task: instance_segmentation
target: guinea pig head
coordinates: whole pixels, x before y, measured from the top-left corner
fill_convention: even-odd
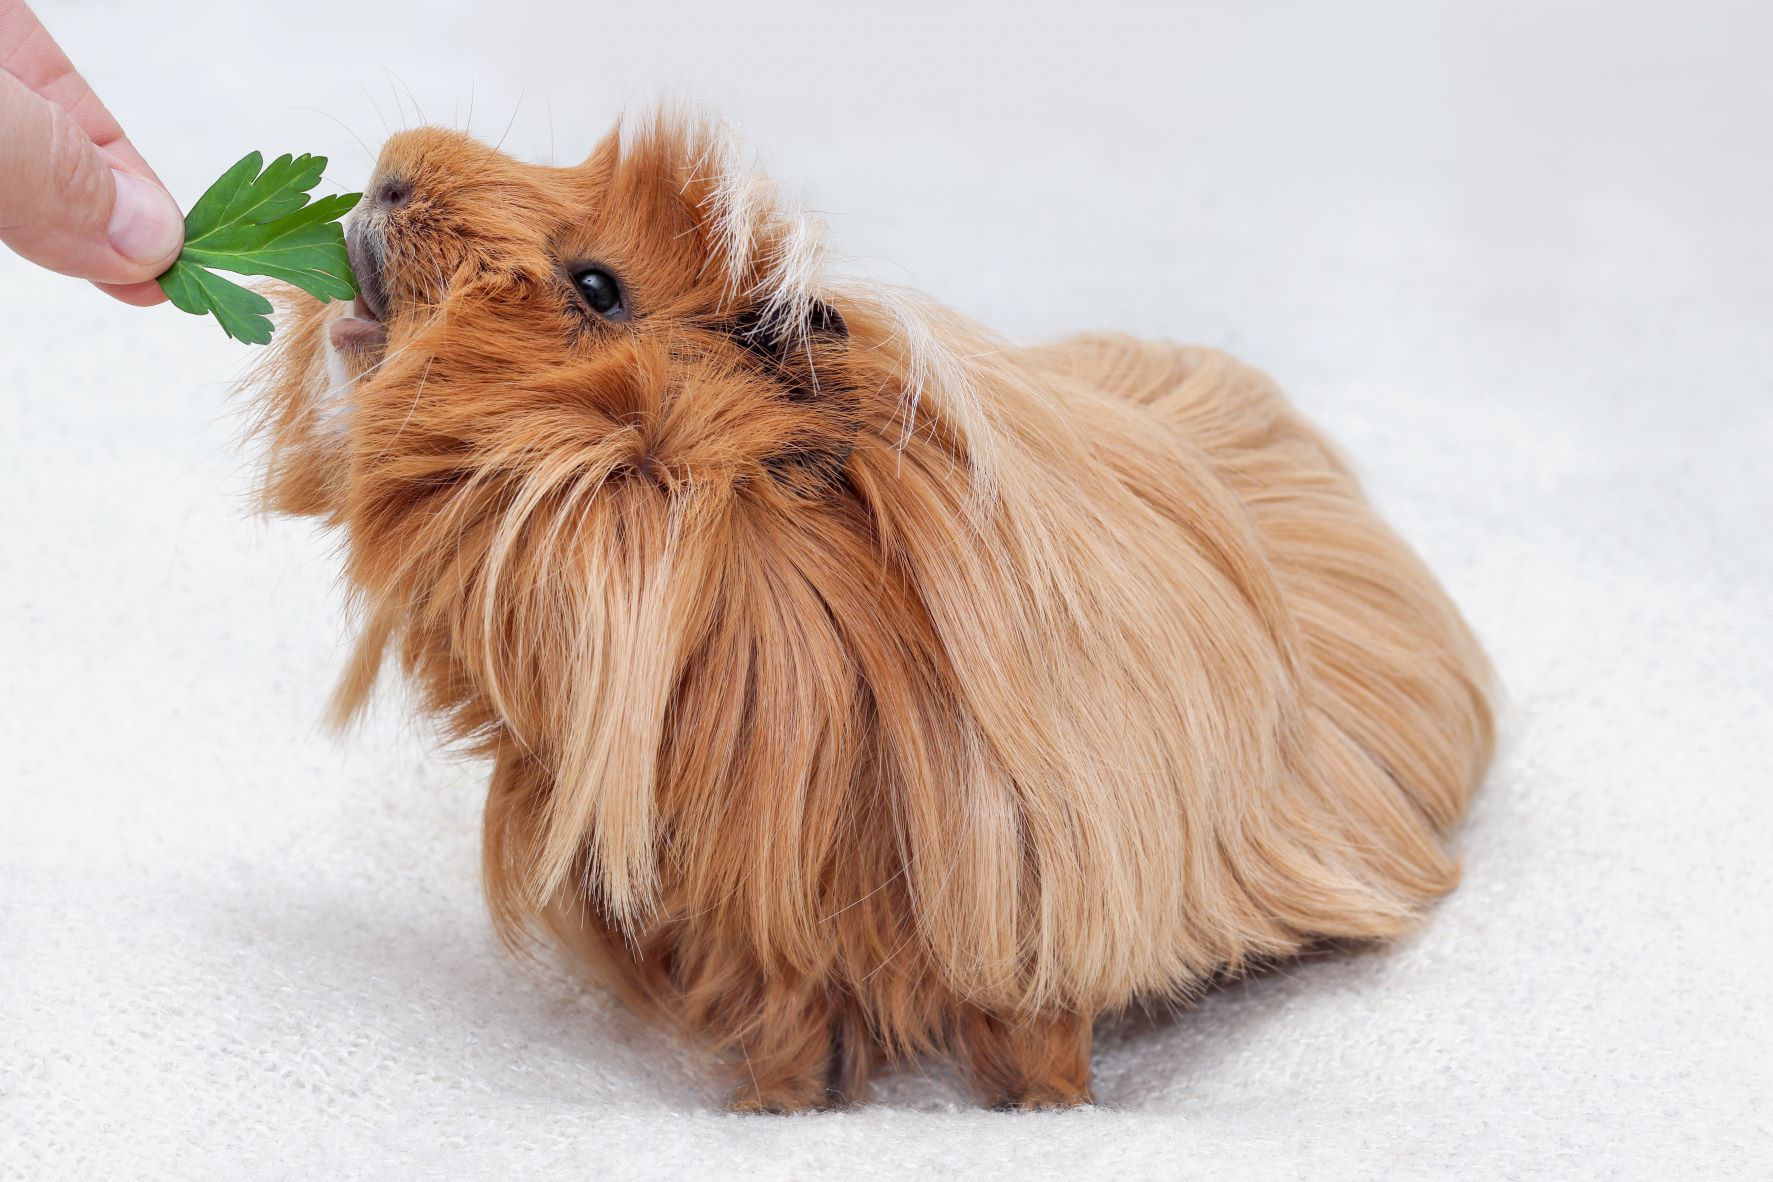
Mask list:
[[[345,533],[346,575],[364,619],[363,641],[337,703],[346,714],[363,698],[390,643],[430,704],[462,736],[508,733],[529,746],[566,745],[581,690],[561,686],[566,652],[615,651],[617,629],[676,651],[693,642],[716,578],[693,564],[718,562],[721,524],[742,512],[788,512],[838,499],[855,437],[867,350],[852,346],[843,313],[811,288],[818,255],[817,224],[782,212],[755,172],[732,167],[726,139],[698,122],[663,119],[613,132],[580,166],[560,168],[524,164],[456,132],[424,127],[391,138],[346,229],[361,294],[353,303],[321,304],[290,291],[273,352],[253,379],[268,445],[264,502],[274,511],[321,517]],[[593,662],[596,678],[622,676],[614,664]]]
[[[818,245],[811,222],[769,216],[754,174],[726,167],[718,134],[692,121],[661,121],[612,133],[583,164],[564,169],[523,164],[458,133],[428,127],[389,140],[346,231],[362,295],[351,305],[299,307],[284,339],[277,385],[292,385],[317,437],[348,470],[329,469],[319,481],[297,479],[272,500],[299,512],[338,513],[348,493],[381,479],[424,486],[465,473],[464,459],[534,446],[539,431],[555,452],[574,447],[594,467],[663,484],[786,480],[805,486],[808,472],[830,478],[842,463],[855,433],[853,383],[846,381],[847,332],[842,314],[805,290]]]

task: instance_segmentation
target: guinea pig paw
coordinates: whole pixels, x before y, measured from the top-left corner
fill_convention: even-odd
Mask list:
[[[997,1112],[1026,1112],[1058,1110],[1094,1104],[1093,1097],[1088,1087],[1075,1087],[1066,1085],[1047,1084],[1037,1085],[1011,1093],[1000,1094],[990,1106]]]
[[[830,1110],[844,1105],[844,1099],[817,1080],[786,1080],[771,1084],[745,1083],[734,1089],[729,1098],[727,1109],[735,1113],[753,1115],[791,1115],[795,1113]]]

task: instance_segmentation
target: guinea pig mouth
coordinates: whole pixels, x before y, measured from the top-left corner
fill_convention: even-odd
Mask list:
[[[353,222],[346,233],[347,251],[359,290],[348,313],[333,320],[328,330],[331,343],[342,352],[357,352],[377,348],[385,344],[388,297],[382,281],[380,244],[362,222]]]

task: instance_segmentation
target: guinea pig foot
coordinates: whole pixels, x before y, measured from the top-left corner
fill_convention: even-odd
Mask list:
[[[1028,1112],[1057,1110],[1093,1104],[1093,1097],[1087,1084],[1081,1087],[1048,1084],[1031,1087],[1020,1092],[1002,1094],[990,1105],[993,1110],[1001,1112]]]
[[[729,1098],[727,1109],[735,1113],[753,1115],[789,1115],[800,1112],[831,1110],[845,1105],[844,1098],[826,1087],[822,1081],[808,1079],[783,1081],[764,1085],[747,1082],[734,1089]]]
[[[961,1015],[954,1026],[955,1050],[989,1104],[999,1110],[1036,1111],[1071,1107],[1091,1103],[1090,1076],[1091,1019],[1077,1014],[1000,1017],[977,1010]]]

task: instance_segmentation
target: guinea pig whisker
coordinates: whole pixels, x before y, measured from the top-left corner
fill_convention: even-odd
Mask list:
[[[386,119],[385,114],[380,107],[378,101],[361,79],[353,78],[356,84],[370,102],[384,129],[385,136],[393,136],[393,130]]]
[[[400,120],[402,130],[408,129],[409,125],[403,103],[395,84],[391,71],[384,67],[384,73],[386,74],[391,96],[395,99]]]
[[[307,106],[299,106],[292,109],[316,114],[328,119],[335,123],[353,139],[373,168],[375,161],[375,156],[364,139],[340,118],[318,108]]]
[[[512,114],[498,141],[493,145],[492,154],[497,155],[513,127],[517,116],[520,110],[527,87],[521,89]]]
[[[381,459],[398,442],[410,420],[421,398],[428,380],[432,364],[435,359],[434,355],[427,359],[420,381],[404,418],[391,440],[383,448],[376,458]]]
[[[406,92],[413,105],[419,121],[422,124],[428,121],[410,85],[402,76],[396,75],[401,86]]]
[[[395,87],[396,82],[406,91],[407,97],[411,99],[418,121],[422,124],[428,122],[411,87],[390,68],[384,65],[384,72],[387,76],[391,92],[396,97],[404,127],[409,126],[405,123],[406,117],[404,103],[400,103],[399,94]]]

